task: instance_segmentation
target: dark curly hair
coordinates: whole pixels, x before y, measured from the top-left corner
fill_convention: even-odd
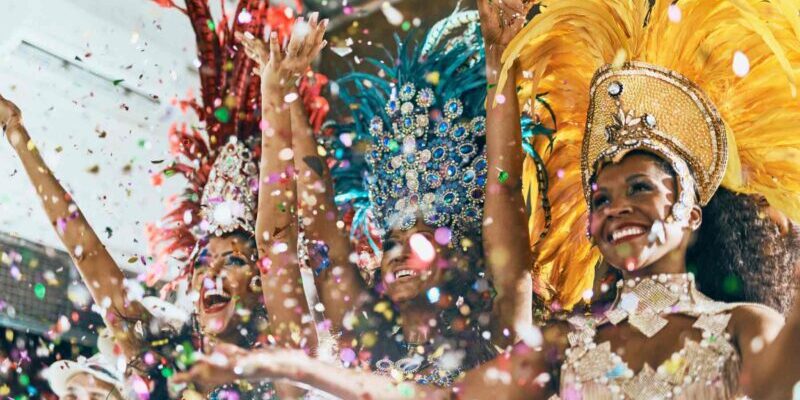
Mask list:
[[[784,236],[775,222],[765,215],[766,201],[756,196],[737,194],[721,187],[703,209],[703,222],[687,254],[687,269],[695,273],[698,285],[703,293],[716,300],[731,302],[754,302],[767,305],[784,314],[791,309],[795,290],[794,268],[800,257],[800,232],[793,228]]]

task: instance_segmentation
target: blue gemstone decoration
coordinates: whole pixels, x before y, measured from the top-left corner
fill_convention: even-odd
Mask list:
[[[411,128],[413,125],[413,119],[409,117],[407,117],[403,119],[403,123],[404,127],[409,128]]]
[[[435,149],[434,150],[432,153],[433,158],[438,160],[444,157],[446,153],[444,148],[440,147]]]
[[[623,376],[626,370],[624,365],[620,363],[619,363],[611,370],[607,372],[606,377],[610,379],[612,379]]]
[[[456,198],[456,196],[454,193],[450,192],[448,193],[447,193],[443,196],[443,200],[445,204],[450,205],[455,202]]]
[[[459,127],[455,129],[453,133],[453,137],[456,139],[461,139],[466,134],[466,130],[463,126],[459,126]]]
[[[445,121],[441,121],[438,125],[438,132],[441,134],[446,134],[450,127],[450,125],[449,123]]]
[[[455,166],[451,165],[449,167],[448,165],[446,172],[448,177],[450,177],[455,176],[457,172],[457,168]]]
[[[466,184],[472,183],[475,179],[475,172],[471,170],[467,170],[469,171],[466,171],[462,179],[462,181]]]
[[[468,155],[474,152],[475,149],[473,145],[469,144],[465,144],[461,146],[460,145],[459,152],[463,155]]]

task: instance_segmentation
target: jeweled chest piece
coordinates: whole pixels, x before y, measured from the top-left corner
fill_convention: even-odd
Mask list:
[[[694,275],[690,273],[685,274],[661,274],[643,278],[636,278],[619,281],[617,287],[619,292],[617,300],[610,310],[605,313],[606,318],[614,325],[618,324],[627,319],[629,324],[648,337],[652,337],[666,326],[669,321],[663,316],[679,311],[674,306],[679,303],[691,303],[690,293],[694,286]]]

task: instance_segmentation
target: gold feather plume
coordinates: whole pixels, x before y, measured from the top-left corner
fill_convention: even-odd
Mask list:
[[[543,118],[548,114],[538,109],[533,95],[546,93],[546,101],[554,110],[558,125],[553,153],[542,152],[548,170],[553,227],[549,235],[536,245],[537,263],[535,267],[540,293],[551,293],[562,307],[571,308],[592,285],[595,266],[600,256],[585,237],[587,209],[581,190],[580,154],[586,119],[590,81],[595,71],[604,64],[620,65],[627,61],[642,61],[677,71],[697,84],[714,102],[726,125],[729,147],[729,160],[723,187],[742,193],[758,193],[796,222],[800,220],[800,100],[796,97],[800,60],[800,0],[655,0],[654,5],[648,0],[552,0],[542,2],[542,10],[509,45],[504,55],[504,66],[498,85],[503,86],[513,62],[519,61],[517,81],[522,102]],[[525,166],[525,193],[536,193],[535,167],[530,163]],[[531,238],[537,238],[543,224],[542,212],[534,212],[530,222]],[[742,77],[733,72],[734,58],[738,60],[738,70],[750,68]]]

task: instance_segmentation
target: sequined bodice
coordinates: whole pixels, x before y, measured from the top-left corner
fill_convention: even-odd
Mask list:
[[[627,282],[619,288],[619,295],[613,307],[601,317],[576,316],[569,319],[573,331],[568,335],[569,347],[561,370],[560,395],[561,400],[574,399],[732,399],[737,395],[740,358],[726,329],[731,316],[730,311],[738,305],[713,301],[695,289],[692,275],[662,275]],[[619,354],[614,352],[609,342],[596,343],[596,330],[606,323],[619,324],[625,321],[647,337],[652,337],[666,325],[668,314],[682,314],[697,318],[691,328],[700,330],[703,338],[699,341],[687,340],[681,349],[654,369],[647,364],[638,372],[632,370]]]

